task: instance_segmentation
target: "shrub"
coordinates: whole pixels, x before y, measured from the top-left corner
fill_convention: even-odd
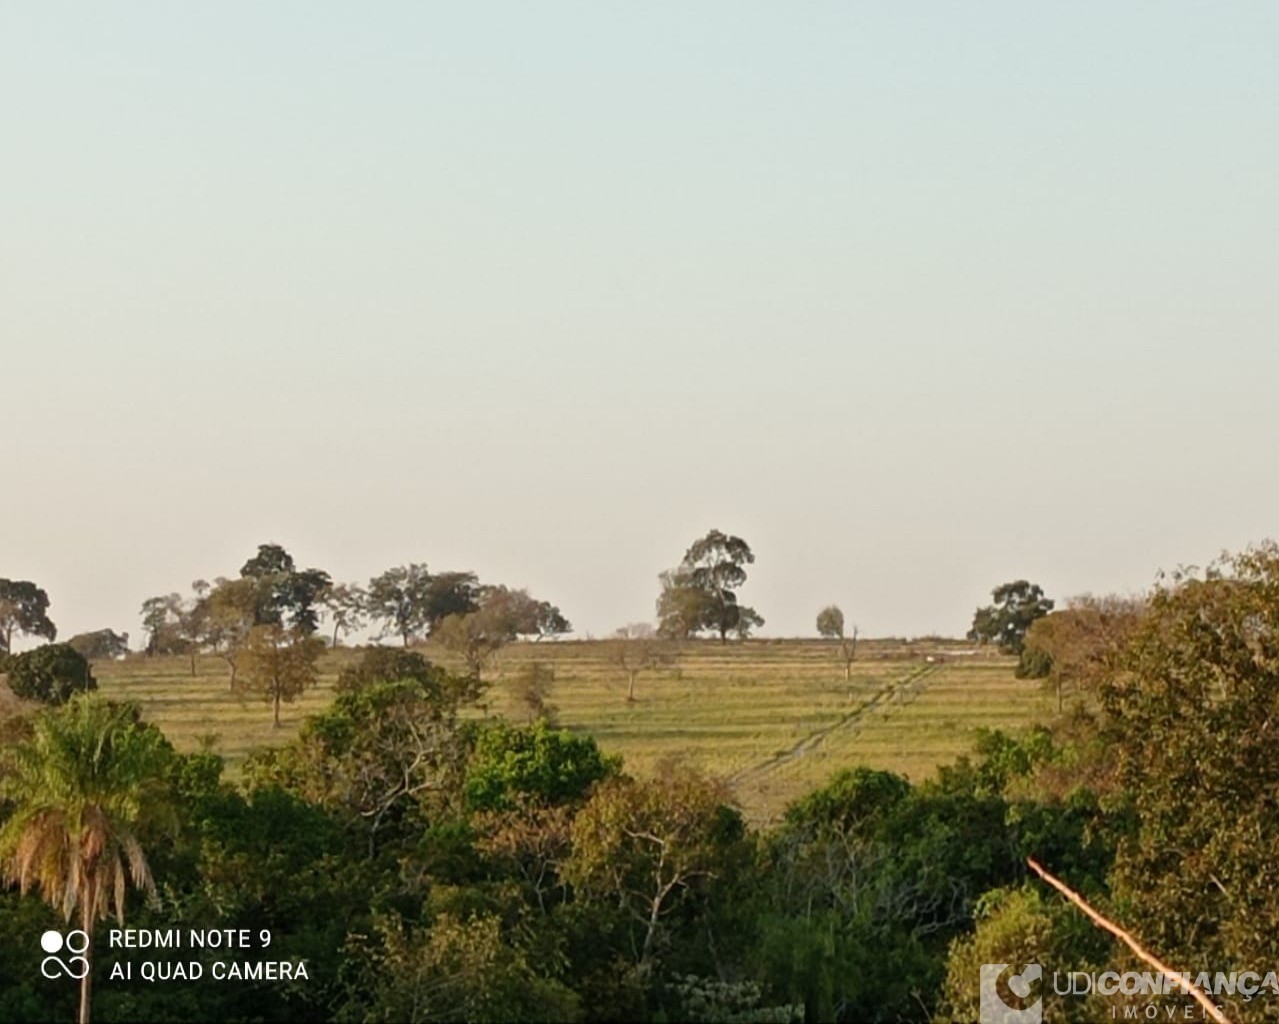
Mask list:
[[[63,704],[76,692],[97,690],[97,683],[92,674],[88,661],[67,644],[50,644],[10,657],[8,668],[8,684],[13,693],[19,697],[51,704]]]
[[[1015,670],[1015,677],[1021,679],[1043,679],[1049,676],[1053,667],[1053,658],[1050,653],[1040,648],[1027,645],[1022,650],[1018,664]]]
[[[397,648],[371,647],[363,651],[358,661],[343,668],[339,674],[336,685],[337,692],[342,693],[352,692],[376,683],[410,680],[430,685],[438,685],[446,673],[418,653]]]

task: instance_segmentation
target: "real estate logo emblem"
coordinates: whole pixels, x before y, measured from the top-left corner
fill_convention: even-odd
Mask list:
[[[979,1012],[980,1024],[1042,1024],[1043,1012],[1042,996],[1037,995],[1031,1000],[1032,985],[1042,980],[1042,966],[1033,963],[1023,965],[1025,969],[1004,979],[1012,964],[985,964],[980,967]]]

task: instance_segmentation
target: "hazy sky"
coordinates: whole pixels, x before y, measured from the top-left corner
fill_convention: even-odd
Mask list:
[[[4,415],[0,574],[44,584],[63,635],[108,625],[135,633],[142,599],[236,569],[267,539],[346,580],[412,560],[531,588],[595,634],[652,615],[658,575],[710,526],[745,536],[759,557],[742,597],[767,617],[766,634],[811,633],[817,608],[834,600],[869,634],[962,633],[993,584],[1025,575],[1054,594],[1143,588],[1158,570],[1278,533],[1279,375],[1279,7],[1269,3],[507,3],[0,3],[0,406]]]

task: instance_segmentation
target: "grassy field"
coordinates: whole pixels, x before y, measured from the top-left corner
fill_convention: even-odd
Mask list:
[[[643,772],[664,757],[678,756],[729,779],[749,816],[758,823],[773,820],[786,803],[843,768],[859,764],[891,769],[918,781],[970,749],[979,726],[1018,730],[1049,716],[1052,704],[1038,683],[1014,680],[1011,659],[983,656],[958,643],[862,642],[849,684],[831,646],[811,640],[757,641],[724,645],[708,641],[684,644],[675,667],[639,676],[635,702],[626,701],[626,677],[606,661],[604,645],[591,641],[513,645],[491,670],[486,712],[519,721],[527,715],[512,695],[511,681],[524,663],[534,659],[554,666],[555,683],[551,698],[561,725],[591,732],[605,750],[622,754],[631,769]],[[195,678],[184,659],[138,657],[94,666],[104,694],[136,701],[180,749],[194,749],[207,734],[234,768],[255,747],[287,741],[305,716],[317,712],[331,700],[337,671],[354,653],[340,650],[325,656],[320,684],[283,710],[283,728],[273,730],[269,705],[231,693],[225,664],[213,657],[199,659]],[[450,667],[459,667],[447,654],[427,644],[422,653]]]

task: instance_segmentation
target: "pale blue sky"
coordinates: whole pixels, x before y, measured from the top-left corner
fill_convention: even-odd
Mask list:
[[[0,3],[0,373],[6,422],[0,574],[45,584],[64,634],[107,625],[134,631],[142,598],[236,569],[262,540],[349,580],[414,560],[531,588],[595,634],[652,615],[657,575],[709,526],[745,535],[759,558],[743,596],[767,617],[766,634],[810,633],[817,608],[834,600],[870,634],[962,633],[993,584],[1026,575],[1054,594],[1143,588],[1157,570],[1274,534],[1279,233],[1279,8],[1265,3],[647,4]]]

